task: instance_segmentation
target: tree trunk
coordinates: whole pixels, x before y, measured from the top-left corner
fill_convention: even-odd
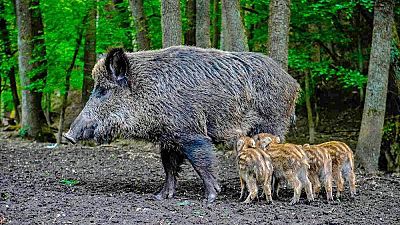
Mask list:
[[[214,14],[213,15],[213,20],[212,22],[213,30],[212,47],[216,49],[220,48],[219,47],[220,35],[219,25],[220,19],[219,21],[220,15],[220,13],[219,0],[213,0],[213,10]]]
[[[309,132],[309,140],[310,144],[313,144],[315,141],[315,129],[313,116],[312,112],[311,99],[311,94],[310,85],[309,72],[305,72],[305,92],[307,113]]]
[[[13,65],[8,72],[7,75],[10,81],[10,86],[12,94],[15,113],[15,118],[18,123],[20,122],[20,113],[19,106],[20,104],[17,89],[15,74],[15,68]],[[0,17],[0,28],[2,35],[2,40],[4,44],[4,52],[7,58],[9,59],[13,57],[13,55],[11,47],[11,43],[9,35],[10,35],[8,30],[7,27],[7,21],[3,18],[5,17]],[[5,9],[3,1],[0,1],[0,12],[4,12]]]
[[[240,13],[240,4],[239,0],[222,0],[221,15],[222,13],[221,29],[222,27],[221,47],[223,50],[230,51],[248,51],[247,37],[246,36]]]
[[[11,67],[10,71],[8,76],[10,80],[10,84],[12,95],[14,108],[15,112],[15,116],[17,123],[21,123],[21,110],[17,87],[15,73],[15,67]]]
[[[390,55],[392,32],[392,25],[394,16],[393,12],[394,4],[394,0],[377,0],[374,7],[374,25],[368,75],[368,80],[363,115],[358,141],[356,153],[367,172],[373,173],[378,170],[378,163],[383,132],[383,128],[385,113],[389,70],[390,60]]]
[[[47,124],[49,125],[47,126],[51,126],[51,113],[50,115],[51,109],[51,93],[46,93],[45,96],[45,108],[44,112]]]
[[[268,42],[267,46],[268,55],[282,66],[282,67],[286,72],[288,69],[288,50],[289,36],[290,14],[290,0],[271,0],[269,7],[270,13],[268,25]]]
[[[185,33],[184,36],[184,41],[185,45],[194,46],[196,45],[196,28],[197,30],[196,23],[196,9],[196,0],[187,0],[186,5],[186,14],[188,29]]]
[[[196,0],[196,44],[198,47],[205,48],[210,48],[210,0]]]
[[[92,76],[92,70],[96,62],[96,28],[97,6],[97,0],[92,0],[91,4],[88,8],[88,13],[85,37],[84,56],[84,75],[83,79],[81,104],[83,108],[90,96],[91,91],[93,88],[94,82]]]
[[[43,35],[43,26],[41,18],[41,14],[38,0],[16,0],[18,35],[19,71],[22,89],[22,116],[21,120],[22,134],[37,139],[43,138],[43,132],[42,127],[47,126],[41,104],[42,93],[35,89],[29,88],[30,85],[41,80],[45,81],[46,74],[45,63],[45,52],[44,39],[39,36]],[[34,59],[40,56],[42,60]],[[36,73],[32,75],[33,71]],[[35,61],[35,63],[30,62]]]
[[[182,28],[180,8],[180,0],[161,0],[161,18],[162,34],[163,48],[180,45],[182,44]]]
[[[132,11],[132,15],[135,23],[136,31],[136,41],[138,45],[138,50],[149,50],[150,48],[150,40],[148,36],[148,31],[147,18],[144,12],[143,4],[143,0],[130,0],[129,2]]]
[[[68,94],[70,87],[70,79],[73,68],[75,64],[78,53],[81,45],[83,34],[83,28],[79,28],[81,29],[78,29],[78,36],[76,40],[76,45],[71,63],[69,67],[66,72],[65,83],[65,92],[62,97],[62,105],[60,114],[60,118],[58,131],[57,136],[57,144],[60,144],[62,139],[62,134],[64,127],[65,115],[65,111],[67,106]],[[89,12],[88,15],[83,18],[83,20],[82,24],[85,24],[87,19],[91,16],[92,12]]]

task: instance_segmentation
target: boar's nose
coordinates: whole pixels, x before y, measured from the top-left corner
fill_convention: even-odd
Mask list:
[[[79,115],[72,124],[68,132],[63,134],[63,135],[67,140],[73,144],[76,144],[78,141],[83,140],[93,139],[94,137],[94,132],[97,126],[97,124],[94,120],[90,119],[86,116]]]

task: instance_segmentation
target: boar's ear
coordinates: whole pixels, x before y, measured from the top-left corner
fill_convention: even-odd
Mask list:
[[[121,48],[115,48],[110,51],[107,55],[105,62],[105,67],[106,65],[107,72],[111,79],[121,85],[126,85],[127,83],[127,75],[129,67],[128,59],[123,49]]]

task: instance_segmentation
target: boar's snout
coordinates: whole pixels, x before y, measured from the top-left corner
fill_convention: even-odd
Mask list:
[[[85,116],[79,115],[72,124],[68,132],[63,134],[63,135],[67,140],[73,144],[75,144],[79,141],[82,140],[86,140],[93,139],[94,137],[94,132],[97,127],[97,123],[93,120]]]
[[[69,131],[67,133],[63,133],[64,138],[66,138],[70,143],[75,144],[76,144],[76,140],[72,137]]]

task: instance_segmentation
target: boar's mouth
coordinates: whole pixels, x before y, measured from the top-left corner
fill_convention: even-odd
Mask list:
[[[95,129],[90,128],[86,128],[82,133],[82,134],[77,137],[75,137],[69,132],[63,134],[63,135],[70,143],[75,144],[76,144],[78,140],[89,140],[94,138],[94,133]]]
[[[66,138],[70,143],[75,144],[78,142],[72,137],[71,137],[69,133],[65,133],[63,134],[64,138]]]

